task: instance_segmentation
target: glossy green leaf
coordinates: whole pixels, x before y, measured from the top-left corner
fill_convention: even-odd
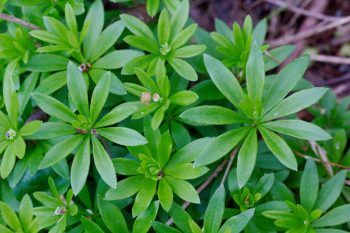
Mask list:
[[[220,61],[206,54],[204,56],[204,62],[208,72],[211,78],[215,85],[220,91],[234,106],[238,107],[242,97],[243,93],[243,91],[239,83],[235,77],[230,70],[223,65]]]
[[[214,162],[220,159],[227,154],[246,136],[249,131],[249,127],[239,127],[241,128],[231,130],[217,137],[206,146],[203,149],[198,158],[195,162],[195,166],[200,166],[209,164]]]
[[[110,72],[106,72],[101,78],[98,82],[94,90],[91,98],[90,115],[90,119],[93,125],[94,122],[95,123],[101,112],[107,99],[111,85],[111,74]]]
[[[199,196],[198,195],[196,191],[192,185],[186,181],[180,179],[169,177],[171,176],[165,176],[166,181],[168,182],[172,189],[174,193],[182,199],[189,202],[199,204],[200,202]]]
[[[279,120],[275,121],[269,122],[262,124],[262,125],[267,128],[276,132],[307,140],[327,140],[331,139],[331,136],[325,131],[319,127],[311,123],[299,120]]]
[[[109,156],[101,143],[96,137],[92,136],[93,154],[94,162],[97,170],[103,180],[111,187],[115,189],[117,185],[117,181],[116,174],[111,158]]]
[[[237,178],[238,184],[240,188],[244,187],[244,186],[251,176],[254,169],[257,155],[258,144],[257,133],[256,129],[251,129],[247,137],[241,147],[238,154],[237,169]]]
[[[170,186],[166,180],[165,179],[161,179],[159,182],[158,191],[158,198],[160,202],[161,205],[165,211],[169,211],[172,205],[173,201],[173,192]]]
[[[128,146],[133,146],[142,145],[147,143],[147,141],[141,134],[134,130],[128,128],[120,127],[111,127],[109,128],[97,129],[97,133],[111,141],[118,144]]]
[[[75,106],[79,111],[79,113],[85,115],[85,117],[89,117],[89,111],[88,100],[86,83],[82,74],[78,67],[73,63],[69,61],[67,69],[67,84],[69,92],[69,94]]]
[[[261,100],[264,86],[265,74],[264,64],[262,52],[259,44],[255,42],[252,46],[250,52],[249,57],[246,68],[246,75],[248,94],[254,102],[254,103],[262,101]]]
[[[319,219],[312,223],[312,226],[315,227],[321,227],[334,226],[349,222],[350,220],[350,204],[346,204],[348,205],[343,205],[335,208],[330,211],[324,215]]]
[[[218,232],[219,229],[223,218],[225,206],[225,189],[223,185],[220,185],[213,195],[210,199],[204,218],[204,233],[207,233]]]
[[[71,184],[73,192],[76,196],[81,191],[86,182],[90,166],[90,137],[86,136],[79,148],[74,158],[72,163],[70,176],[71,180]]]
[[[185,120],[187,122],[197,125],[223,125],[232,124],[243,123],[247,120],[243,116],[227,108],[219,106],[215,106],[203,105],[205,106],[200,106],[189,109],[180,114],[180,118]]]
[[[156,217],[159,207],[159,202],[152,202],[149,207],[140,215],[136,219],[133,225],[133,228],[132,233],[147,233],[150,228],[151,228],[152,224],[152,223]]]
[[[269,130],[259,126],[259,130],[262,135],[264,140],[266,144],[273,154],[277,157],[279,161],[287,167],[293,170],[297,170],[297,162],[295,156],[290,148],[287,144],[281,137]]]
[[[42,169],[49,167],[59,162],[67,157],[82,141],[84,136],[82,135],[74,135],[54,145],[46,154],[44,158],[41,162],[39,168]]]
[[[318,174],[317,169],[315,163],[312,159],[308,159],[303,172],[302,178],[300,184],[300,196],[301,204],[306,210],[310,212],[312,211],[317,199],[318,191],[319,187]]]

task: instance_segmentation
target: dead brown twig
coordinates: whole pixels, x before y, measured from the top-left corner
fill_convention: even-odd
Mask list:
[[[332,22],[340,18],[337,17],[329,16],[308,10],[303,9],[284,1],[278,0],[263,0],[263,1],[276,5],[280,7],[287,8],[288,10],[297,14],[306,16],[318,19],[324,21]]]
[[[324,55],[319,54],[315,55],[310,55],[310,59],[313,61],[326,63],[341,64],[350,65],[350,58],[336,56]]]
[[[314,27],[307,29],[309,30],[302,31],[295,35],[288,35],[276,40],[269,41],[268,43],[273,47],[279,46],[285,44],[293,43],[321,33],[330,30],[348,23],[350,23],[350,16],[346,17],[344,17],[330,23],[320,23]]]
[[[1,19],[18,24],[19,24],[28,28],[32,30],[40,30],[40,27],[38,26],[23,20],[18,18],[11,15],[3,14],[5,13],[0,13],[0,19]]]

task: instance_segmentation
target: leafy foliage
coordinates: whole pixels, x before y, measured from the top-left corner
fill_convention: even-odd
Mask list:
[[[14,15],[1,24],[0,45],[1,76],[0,83],[0,216],[0,232],[51,232],[173,233],[304,232],[349,232],[350,189],[346,186],[350,161],[350,154],[347,143],[349,134],[347,98],[338,103],[334,94],[322,87],[314,87],[302,78],[309,64],[309,57],[304,55],[277,69],[293,51],[293,45],[271,48],[265,41],[267,20],[263,19],[255,25],[248,15],[242,26],[235,22],[231,28],[221,21],[216,19],[216,32],[209,33],[189,19],[190,4],[188,0],[149,0],[144,2],[147,12],[153,19],[149,23],[127,13],[121,13],[113,4],[123,4],[123,10],[133,4],[124,0],[112,0],[108,3],[99,0],[19,1],[0,1],[0,8],[5,14]],[[297,113],[306,109],[313,115],[312,123],[299,119]]]

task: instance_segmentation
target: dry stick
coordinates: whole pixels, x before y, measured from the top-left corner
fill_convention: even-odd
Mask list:
[[[223,178],[221,182],[224,182],[227,176],[229,171],[229,167],[231,167],[236,154],[237,154],[237,149],[234,149],[231,153],[229,159],[225,159],[215,170],[205,181],[205,182],[200,185],[197,190],[196,190],[198,194],[202,192],[205,188],[209,186],[210,184],[223,170],[226,164],[227,164],[227,167]],[[187,202],[187,201],[183,203],[182,207],[183,209],[187,209],[190,204],[190,202]],[[171,217],[166,223],[166,225],[170,225],[173,223],[173,219]]]
[[[350,65],[350,58],[341,57],[335,56],[326,55],[322,55],[318,54],[320,55],[310,55],[310,59],[317,62],[330,63],[337,64],[341,64]]]
[[[221,181],[221,185],[224,185],[226,179],[228,175],[234,159],[236,156],[238,149],[239,148],[235,148],[231,153],[230,156],[225,172],[223,177]]]
[[[333,167],[336,167],[347,170],[348,171],[350,171],[350,167],[349,167],[339,164],[331,162],[322,161],[321,159],[315,158],[311,156],[303,154],[297,151],[294,151],[295,154],[299,157],[306,159],[311,159],[315,161],[316,162],[317,162],[330,165]]]
[[[278,6],[287,8],[288,10],[300,15],[304,15],[310,17],[325,21],[327,21],[331,22],[336,20],[340,18],[337,17],[329,16],[321,14],[320,13],[307,10],[298,7],[283,1],[279,0],[263,0],[263,1],[271,3]]]
[[[33,30],[41,30],[39,29],[41,28],[36,25],[30,23],[26,21],[20,19],[13,16],[2,13],[0,13],[0,19],[4,19],[4,20],[18,24],[19,24]]]
[[[330,164],[330,162],[328,158],[327,153],[323,148],[314,141],[310,140],[309,141],[311,147],[315,154],[319,156],[322,162],[324,167],[329,175],[332,176],[334,175],[333,168]]]
[[[321,23],[316,26],[309,29],[305,31],[303,31],[293,36],[289,35],[276,40],[269,41],[269,44],[273,47],[279,46],[284,44],[293,43],[307,38],[315,35],[332,29],[350,22],[350,16],[348,16],[327,24]]]

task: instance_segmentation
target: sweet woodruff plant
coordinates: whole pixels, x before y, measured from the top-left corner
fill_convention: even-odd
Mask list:
[[[247,15],[242,26],[235,22],[231,28],[218,19],[215,23],[216,31],[211,33],[200,27],[189,18],[190,1],[148,0],[145,5],[150,21],[117,9],[127,9],[130,4],[119,0],[110,1],[92,0],[28,1],[0,1],[0,7],[10,22],[1,22],[0,47],[1,86],[0,105],[0,232],[48,232],[135,233],[158,232],[211,233],[262,232],[335,233],[348,232],[350,219],[349,190],[343,186],[346,176],[346,171],[325,169],[317,164],[319,152],[313,149],[317,142],[331,149],[328,140],[337,140],[345,134],[335,133],[333,128],[322,129],[325,120],[312,123],[298,118],[298,112],[326,105],[324,101],[318,105],[328,89],[314,86],[302,78],[309,64],[309,57],[304,55],[279,68],[294,49],[289,45],[271,49],[265,42],[267,20],[262,20],[254,27],[253,20]],[[337,162],[347,163],[348,158],[337,151]],[[309,156],[309,161],[295,156]],[[329,119],[320,116],[316,119]]]

